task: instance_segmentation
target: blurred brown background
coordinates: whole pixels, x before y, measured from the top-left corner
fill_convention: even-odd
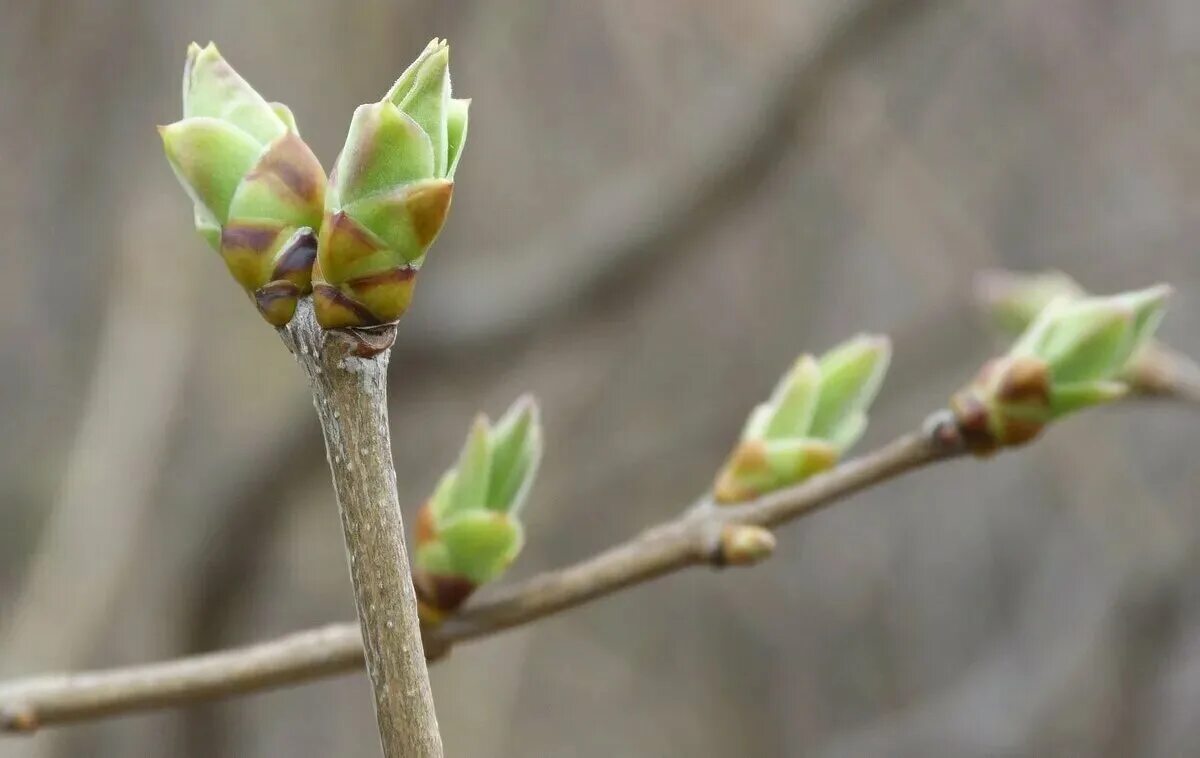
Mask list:
[[[354,615],[322,446],[302,376],[191,227],[190,208],[165,162],[153,126],[176,119],[185,44],[210,39],[267,97],[291,104],[306,137],[329,166],[355,105],[377,98],[432,35],[450,37],[457,95],[475,98],[452,219],[430,259],[392,362],[392,431],[403,499],[417,505],[452,459],[475,410],[497,413],[527,388],[542,399],[549,450],[528,511],[530,541],[511,578],[568,563],[675,513],[707,485],[749,408],[800,350],[820,350],[861,329],[890,331],[898,352],[863,448],[917,424],[995,347],[970,305],[971,274],[982,267],[1062,268],[1098,292],[1169,280],[1179,289],[1163,332],[1178,348],[1200,355],[1200,7],[1192,0],[805,0],[663,0],[428,2],[0,0],[0,675],[138,662],[255,640]],[[1197,413],[1160,404],[1087,413],[1024,451],[922,471],[784,530],[776,558],[751,572],[689,572],[458,650],[432,671],[448,755],[1175,756],[1200,752],[1200,535]],[[131,717],[0,742],[0,756],[374,756],[377,744],[367,684],[357,675],[190,710]]]

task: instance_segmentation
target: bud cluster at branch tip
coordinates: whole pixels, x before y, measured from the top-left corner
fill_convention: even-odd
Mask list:
[[[444,474],[430,499],[419,510],[415,533],[414,581],[425,623],[436,623],[457,609],[476,588],[499,577],[517,556],[523,544],[523,529],[518,516],[536,476],[542,453],[542,434],[537,404],[531,396],[518,399],[494,425],[483,415],[477,416],[455,467]]]
[[[326,180],[319,162],[299,135],[293,116],[285,105],[267,102],[224,60],[213,43],[203,48],[194,43],[188,49],[183,81],[183,119],[159,129],[168,161],[193,202],[196,230],[223,258],[231,274],[253,300],[263,317],[274,326],[283,326],[293,317],[298,299],[311,291],[311,271],[316,252],[316,234],[324,205]]]
[[[469,100],[451,98],[448,43],[435,38],[400,77],[381,101],[360,106],[354,113],[346,141],[332,171],[326,196],[314,281],[314,306],[317,319],[324,328],[365,327],[393,323],[403,315],[411,301],[416,274],[447,216],[454,188],[453,178],[467,134]]]
[[[739,442],[719,473],[714,486],[714,497],[720,503],[738,503],[796,483],[833,465],[862,436],[867,424],[866,411],[878,392],[890,360],[890,341],[884,336],[860,335],[839,345],[818,359],[810,355],[802,355],[779,383],[768,401],[757,406],[749,416]]]
[[[1122,379],[1133,354],[1150,339],[1162,319],[1170,287],[1163,285],[1107,297],[1085,297],[1065,290],[1044,307],[1027,306],[1037,314],[1007,354],[987,362],[971,384],[952,397],[950,406],[965,441],[975,454],[986,455],[1002,447],[1022,444],[1036,437],[1047,424],[1070,413],[1118,399],[1129,391],[1129,385]]]

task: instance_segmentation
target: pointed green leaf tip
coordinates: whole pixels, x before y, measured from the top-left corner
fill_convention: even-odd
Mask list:
[[[1171,289],[1168,285],[1158,285],[1146,289],[1105,297],[1059,298],[1044,309],[1015,344],[1010,354],[1036,357],[1046,362],[1054,382],[1058,384],[1115,378],[1123,369],[1134,351],[1152,335],[1161,321]]]
[[[268,102],[226,62],[213,42],[202,48],[194,42],[189,45],[183,80],[183,118],[212,118],[227,122],[250,136],[262,147],[288,132],[288,125],[272,105]]]
[[[1001,447],[1021,444],[1035,438],[1048,422],[1087,407],[1107,403],[1124,395],[1130,389],[1123,379],[1134,353],[1150,339],[1162,319],[1171,289],[1164,284],[1146,289],[1107,297],[1059,297],[1043,308],[1006,355],[989,362],[970,385],[955,395],[950,404],[968,445],[978,454],[988,454]]]
[[[819,397],[809,434],[815,437],[830,440],[843,450],[856,443],[865,428],[865,411],[877,395],[887,371],[891,357],[891,346],[889,338],[873,335],[859,335],[828,352],[820,360],[821,381]]]
[[[416,532],[416,564],[418,592],[427,608],[445,612],[453,610],[479,585],[497,578],[517,555],[523,542],[523,531],[518,516],[536,476],[542,453],[542,436],[538,407],[532,396],[522,396],[493,426],[482,413],[472,424],[455,468],[445,473],[431,497],[421,511]]]
[[[469,100],[451,98],[448,45],[445,40],[434,39],[378,102],[360,106],[356,111],[326,194],[325,220],[318,249],[319,268],[313,301],[319,323],[328,329],[391,323],[400,318],[408,307],[417,272],[445,222],[453,196],[453,180],[468,131]]]
[[[867,425],[866,411],[878,392],[890,361],[890,341],[884,336],[860,335],[839,345],[818,359],[808,355],[801,356],[780,381],[768,401],[756,407],[750,414],[739,443],[719,472],[713,494],[719,503],[741,502],[798,482],[833,465],[861,436]]]
[[[268,102],[227,63],[213,44],[202,47],[192,42],[187,51],[182,88],[183,119],[159,129],[169,163],[192,201],[195,227],[202,238],[220,253],[228,268],[268,322],[279,327],[290,321],[299,298],[310,291],[312,265],[316,252],[315,230],[320,224],[324,203],[325,175],[317,159],[299,136],[291,112],[282,104]]]

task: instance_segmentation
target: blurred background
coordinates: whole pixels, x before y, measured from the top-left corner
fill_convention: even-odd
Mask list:
[[[1200,7],[1192,0],[748,0],[401,2],[0,0],[0,675],[136,663],[259,640],[354,615],[341,534],[307,388],[287,353],[200,239],[152,127],[177,119],[185,44],[210,39],[266,97],[287,102],[326,168],[339,148],[353,107],[377,98],[434,34],[452,40],[456,95],[474,97],[470,142],[459,170],[454,213],[424,272],[392,362],[391,423],[402,499],[417,507],[455,455],[474,411],[497,413],[525,389],[542,399],[549,449],[528,510],[529,543],[510,579],[575,561],[679,511],[707,486],[750,409],[799,351],[819,351],[862,329],[892,333],[897,353],[862,449],[914,427],[996,347],[971,304],[972,274],[985,267],[1062,268],[1099,293],[1168,280],[1178,289],[1162,335],[1181,350],[1200,353]],[[1192,409],[1143,402],[1091,413],[1057,427],[1035,446],[984,463],[960,461],[908,476],[782,530],[777,556],[754,571],[689,571],[499,636],[461,646],[431,672],[448,755],[1173,756],[1200,752],[1200,426]],[[128,717],[0,741],[0,756],[373,756],[378,746],[366,678],[350,675],[199,708]]]

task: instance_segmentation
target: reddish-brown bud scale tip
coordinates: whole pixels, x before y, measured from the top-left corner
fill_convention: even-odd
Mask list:
[[[415,523],[415,532],[414,536],[415,544],[419,546],[430,543],[436,540],[437,536],[436,518],[428,501],[421,506],[418,511]]]
[[[988,407],[977,397],[972,389],[968,388],[955,394],[951,399],[949,406],[962,439],[967,449],[978,456],[985,456],[995,452],[999,445],[992,434]]]
[[[406,204],[410,212],[414,230],[418,243],[424,247],[431,245],[438,235],[443,226],[450,209],[454,188],[453,181],[428,183],[410,192],[406,200]]]
[[[324,274],[333,282],[340,282],[355,275],[354,266],[384,250],[386,246],[368,230],[364,228],[343,211],[326,214],[320,233],[320,250],[319,254]]]
[[[369,312],[378,323],[391,323],[397,321],[408,309],[411,303],[415,285],[416,269],[406,265],[400,267],[352,279],[344,283],[342,290]]]
[[[1030,356],[1016,356],[1005,362],[999,380],[996,396],[1002,402],[1044,405],[1050,403],[1051,387],[1051,379],[1048,365],[1040,359]]]
[[[414,588],[420,602],[435,611],[438,621],[458,610],[478,587],[475,583],[462,576],[432,574],[417,568],[413,574]]]
[[[313,287],[313,303],[315,315],[318,322],[325,329],[340,329],[354,327],[376,326],[380,323],[370,312],[332,286],[324,283],[315,283]]]
[[[278,248],[286,242],[290,229],[280,222],[265,220],[231,222],[222,228],[220,236],[220,254],[231,274],[242,287],[249,292],[264,284],[271,257]]]
[[[300,294],[299,289],[294,283],[284,280],[269,283],[255,291],[253,298],[258,309],[267,322],[278,328],[285,326],[294,316]]]
[[[288,132],[274,143],[251,172],[246,176],[248,180],[261,179],[271,182],[272,186],[294,198],[299,204],[319,208],[324,202],[325,175],[319,161],[305,142],[295,132]]]
[[[1015,446],[1025,444],[1036,438],[1044,428],[1046,424],[1036,421],[1010,418],[1006,420],[1003,436],[1002,444],[1006,446]]]
[[[274,279],[290,281],[298,287],[303,295],[311,290],[311,274],[317,252],[317,239],[310,229],[303,229],[289,241],[287,248],[278,257],[272,273]]]

